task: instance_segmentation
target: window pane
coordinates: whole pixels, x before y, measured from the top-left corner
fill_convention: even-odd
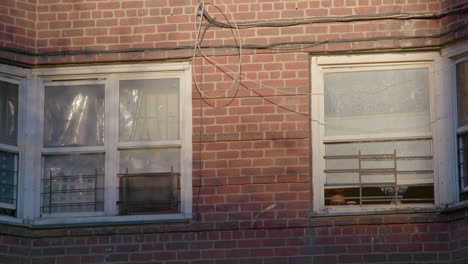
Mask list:
[[[1,151],[0,152],[0,203],[15,204],[16,198],[16,192],[17,170],[17,154]]]
[[[0,81],[0,143],[8,144],[13,145],[17,145],[17,141],[18,107],[18,85],[2,81]]]
[[[468,125],[468,61],[457,64],[456,69],[456,75],[457,75],[456,79],[457,83],[458,99],[458,126],[460,127]]]
[[[51,86],[45,87],[44,118],[44,147],[70,146],[82,146],[103,145],[104,115],[104,85],[91,84],[89,85],[59,86]]]
[[[180,212],[180,149],[156,149],[134,150],[126,150],[120,151],[120,167],[119,182],[120,186],[119,195],[119,208],[120,214],[139,214],[161,212]]]
[[[44,166],[42,188],[42,213],[59,213],[82,212],[103,211],[104,191],[104,154],[68,154],[66,155],[48,155],[44,157]]]
[[[325,136],[347,136],[367,134],[403,133],[414,132],[430,132],[428,69],[405,69],[403,70],[391,70],[352,72],[329,73],[325,74]]]
[[[128,80],[120,81],[120,137],[120,142],[170,140],[179,139],[179,79],[152,79],[150,80]]]
[[[326,183],[325,200],[327,205],[382,204],[421,203],[433,203],[433,174],[431,140],[387,140],[376,142],[330,143],[325,144],[325,165]]]
[[[459,136],[459,155],[458,153],[459,161],[459,168],[460,180],[460,184],[462,191],[467,188],[468,188],[468,133],[466,133]]]
[[[171,172],[171,170],[175,172],[180,172],[180,148],[166,148],[162,149],[158,148],[159,149],[146,149],[124,150],[119,151],[119,173],[123,174],[128,170],[129,173],[148,173]]]

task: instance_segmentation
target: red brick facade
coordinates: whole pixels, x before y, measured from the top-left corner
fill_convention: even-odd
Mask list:
[[[222,94],[221,98],[202,100],[194,85],[193,95],[193,217],[191,222],[52,228],[32,228],[0,224],[0,263],[54,264],[99,263],[227,264],[322,263],[466,263],[468,259],[468,212],[467,208],[439,213],[417,213],[310,218],[312,204],[310,128],[310,54],[342,53],[347,54],[410,51],[436,51],[465,40],[468,36],[468,15],[467,2],[462,0],[312,0],[305,1],[271,0],[230,0],[213,1],[221,10],[207,4],[207,9],[213,18],[226,23],[220,10],[226,13],[230,22],[273,21],[288,21],[318,18],[338,18],[331,22],[310,23],[280,27],[255,26],[238,30],[243,47],[240,66],[245,77],[238,91],[236,85],[223,94],[232,84],[231,77],[201,58],[194,60],[195,77],[207,94],[215,96]],[[89,63],[191,60],[196,36],[196,0],[1,0],[0,5],[0,58],[4,63],[32,67]],[[236,30],[211,26],[206,32],[202,43],[205,53],[225,69],[236,71],[239,64],[239,51],[232,46],[240,39]],[[428,14],[426,19],[386,19],[346,21],[347,16],[403,14]]]

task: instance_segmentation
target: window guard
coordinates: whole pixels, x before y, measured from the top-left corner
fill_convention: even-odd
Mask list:
[[[127,168],[125,173],[121,174],[118,174],[120,184],[119,191],[119,200],[117,203],[119,206],[119,214],[124,215],[169,212],[179,211],[180,205],[179,192],[180,194],[180,173],[174,172],[172,167],[170,172],[129,173]]]
[[[61,208],[78,207],[91,208],[91,211],[101,211],[104,203],[98,197],[98,193],[103,192],[104,188],[98,186],[99,177],[104,177],[104,174],[99,174],[95,168],[95,173],[88,175],[75,175],[53,176],[52,172],[49,173],[49,178],[42,178],[43,185],[46,190],[41,193],[43,200],[47,200],[41,208],[41,213],[54,213],[54,209],[59,210]],[[94,201],[88,201],[68,203],[64,202],[57,202],[58,199],[53,196],[61,195],[63,200],[64,200],[63,196],[72,195],[77,192],[80,195],[87,193],[92,196]],[[54,189],[54,184],[64,184],[68,181],[78,181],[81,183],[87,179],[90,183],[87,188]]]
[[[420,186],[434,186],[430,183],[398,184],[398,174],[420,174],[433,173],[433,170],[397,170],[397,160],[431,160],[433,156],[397,156],[396,148],[392,154],[369,154],[363,155],[360,150],[357,155],[332,155],[324,156],[324,160],[339,159],[358,159],[358,169],[325,169],[323,173],[358,173],[359,183],[337,184],[325,184],[325,203],[329,205],[357,205],[390,203],[397,204],[408,202],[417,202],[434,203],[434,197],[409,198],[405,196],[409,187]],[[363,176],[370,175],[378,175],[380,174],[393,175],[393,181],[365,183],[363,181]],[[363,168],[362,162],[365,161],[393,161],[393,167],[383,168]],[[380,190],[381,195],[364,195],[363,188],[376,188]],[[358,189],[357,193],[354,193],[348,196],[345,195],[345,189],[353,189]]]

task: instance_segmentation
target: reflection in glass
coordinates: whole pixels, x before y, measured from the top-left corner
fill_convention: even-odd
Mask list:
[[[45,87],[44,114],[44,147],[71,146],[84,146],[103,145],[104,139],[103,133],[104,129],[104,86],[96,84],[91,85],[57,86],[51,86]]]
[[[457,64],[456,69],[457,94],[458,104],[458,126],[460,127],[468,125],[468,61],[466,61]]]
[[[123,150],[119,151],[119,173],[124,173],[128,170],[129,173],[157,173],[174,172],[180,172],[180,148],[166,148],[160,149],[145,149]]]
[[[17,135],[18,113],[18,85],[16,84],[0,81],[0,143],[13,145],[17,145]]]
[[[153,79],[149,80],[126,80],[120,81],[120,121],[119,138],[121,142],[144,141],[170,140],[179,139],[179,79]]]

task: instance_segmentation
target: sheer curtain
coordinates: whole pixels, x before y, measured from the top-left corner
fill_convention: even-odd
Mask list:
[[[16,84],[0,81],[0,143],[12,145],[17,145],[17,136],[18,102],[18,85]]]
[[[128,80],[120,81],[120,125],[119,136],[120,142],[153,141],[179,139],[179,79],[151,79],[149,80]]]
[[[48,148],[61,147],[69,147],[76,148],[76,153],[72,154],[65,153],[43,155],[42,200],[42,213],[59,213],[82,212],[102,211],[104,198],[104,166],[105,162],[103,153],[80,153],[80,147],[87,146],[98,146],[104,144],[104,85],[98,84],[89,84],[85,85],[71,85],[45,86],[44,115],[44,147]]]
[[[103,85],[93,85],[60,86],[49,86],[45,88],[44,115],[44,147],[73,146],[84,146],[103,145],[104,141],[103,133],[104,131],[104,89]]]

